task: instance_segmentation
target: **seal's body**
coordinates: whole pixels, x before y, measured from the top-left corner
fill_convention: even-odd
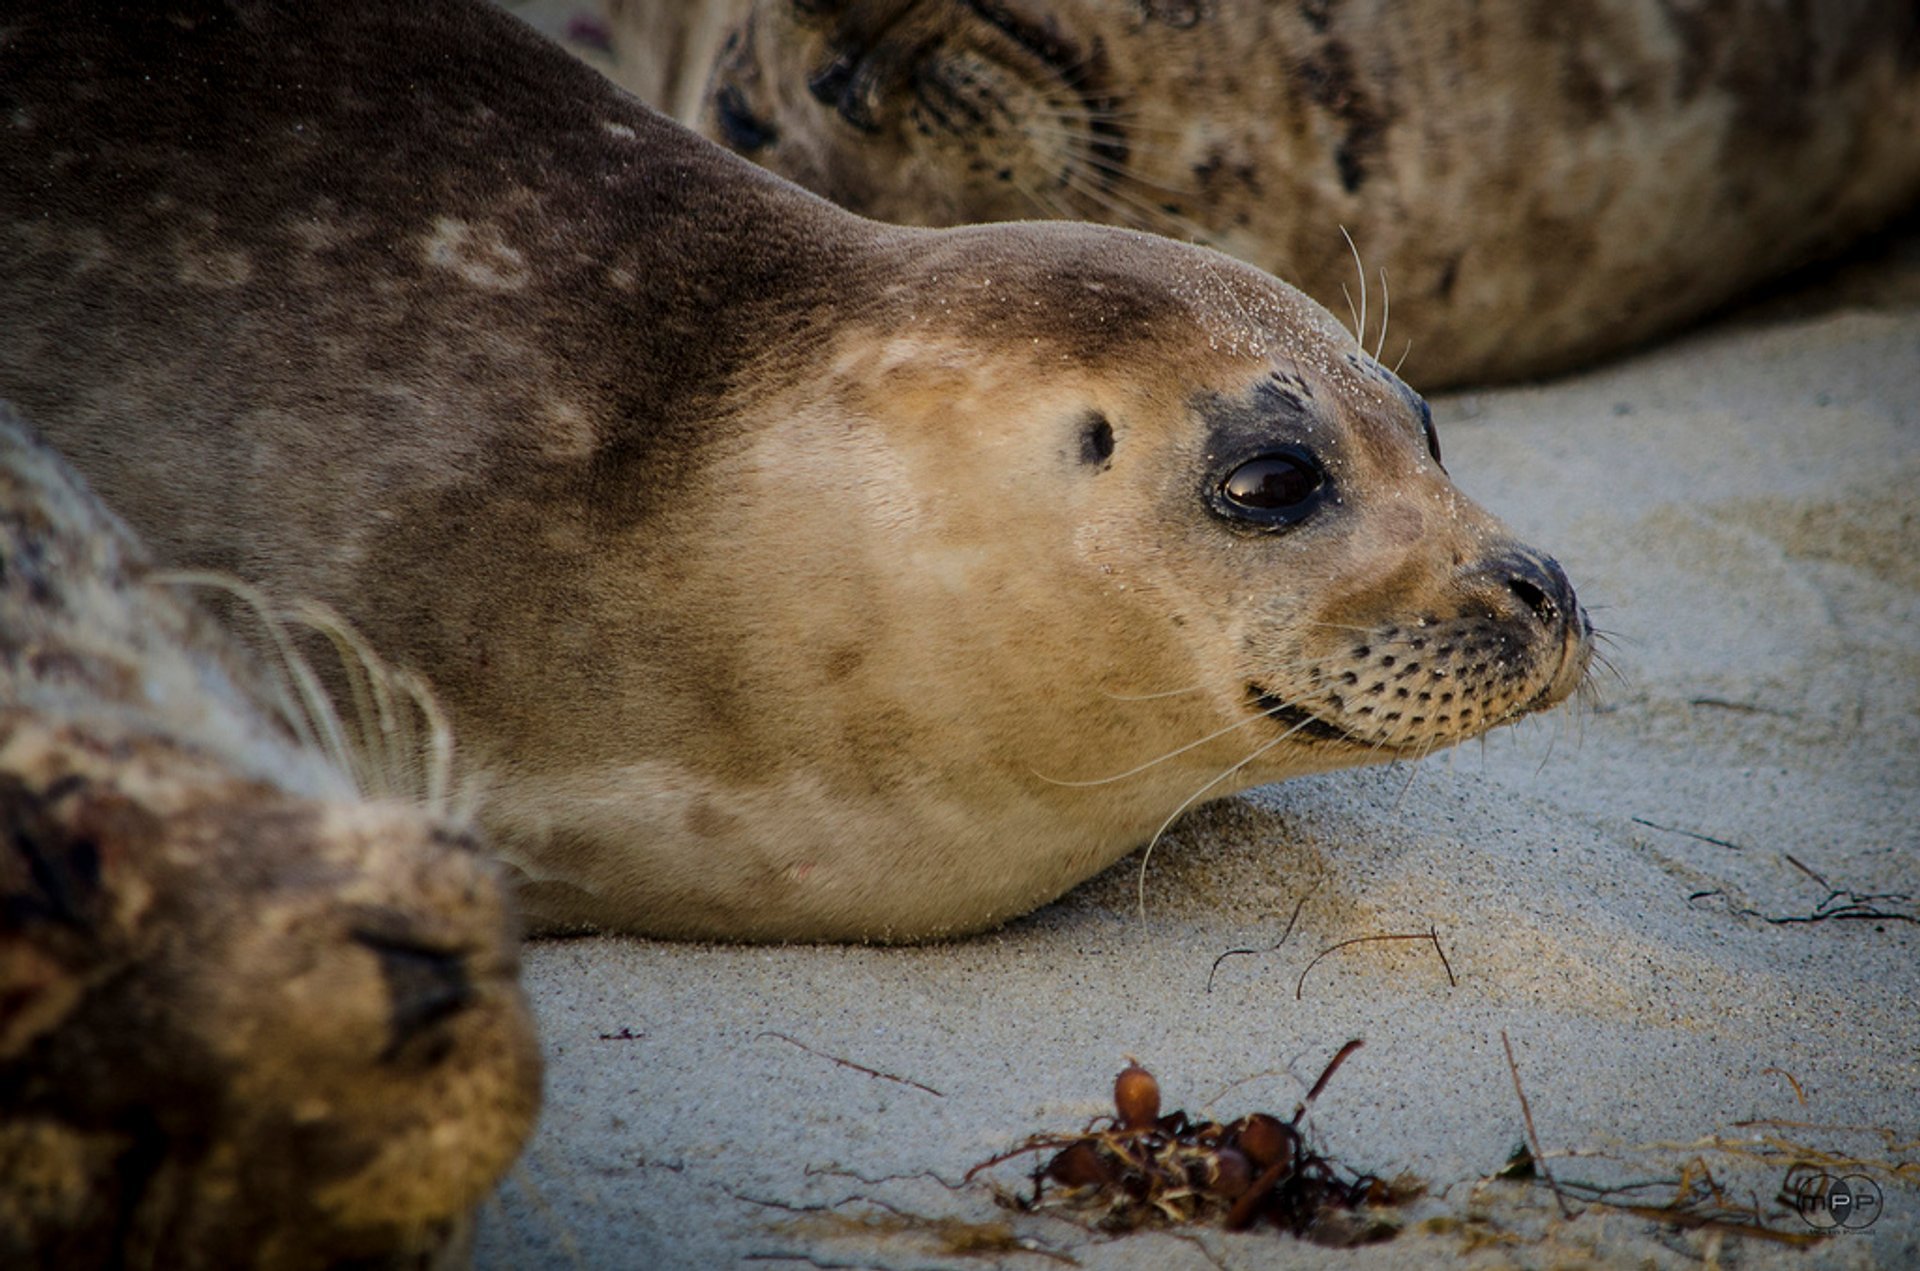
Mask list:
[[[0,1179],[0,1263],[10,1266],[390,1268],[457,1265],[474,1208],[499,1180],[533,1126],[541,1068],[529,1011],[516,983],[518,931],[500,874],[458,827],[409,802],[369,800],[300,728],[266,669],[179,589],[156,577],[142,547],[0,403]]]
[[[104,18],[49,4],[13,20],[0,54],[0,297],[20,319],[0,331],[0,381],[170,560],[223,569],[343,611],[389,659],[424,672],[451,713],[498,842],[523,869],[536,919],[684,936],[907,939],[980,928],[1043,902],[1145,840],[1185,802],[1297,773],[1427,752],[1566,697],[1585,672],[1589,631],[1561,571],[1460,495],[1442,471],[1425,405],[1299,293],[1229,258],[1130,231],[1060,224],[934,231],[885,227],[844,212],[658,118],[505,16],[473,3],[209,3],[195,10]]]
[[[719,58],[699,117],[704,132],[863,215],[918,225],[1065,216],[1135,226],[1207,243],[1270,270],[1339,312],[1358,285],[1342,227],[1357,244],[1376,298],[1383,269],[1393,292],[1385,356],[1423,387],[1537,375],[1578,365],[1670,329],[1882,223],[1920,197],[1920,11],[1908,0],[1675,4],[1660,0],[1427,0],[1318,0],[1297,4],[1218,0],[1117,4],[1102,0],[880,0],[864,3],[758,0]],[[624,55],[633,11],[614,30]]]

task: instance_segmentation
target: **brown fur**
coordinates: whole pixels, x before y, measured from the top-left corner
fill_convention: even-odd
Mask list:
[[[178,591],[151,580],[146,552],[0,404],[0,1177],[0,1261],[10,1265],[155,1267],[429,1265],[457,1259],[471,1211],[518,1153],[537,1108],[540,1064],[516,975],[515,928],[498,878],[469,838],[408,805],[368,803],[292,726],[268,675]]]
[[[1675,328],[1763,281],[1876,227],[1920,197],[1920,13],[1909,0],[1726,0],[1696,5],[1653,0],[1448,0],[1117,4],[1101,0],[757,1],[720,58],[698,116],[702,131],[853,210],[891,222],[934,225],[1061,216],[1135,226],[1208,243],[1271,271],[1342,314],[1358,279],[1341,228],[1359,245],[1379,316],[1382,269],[1394,296],[1385,355],[1423,388],[1533,376],[1577,366]],[[622,63],[638,56],[632,24],[614,26]]]
[[[125,17],[102,33],[51,8],[0,46],[17,125],[1,136],[0,286],[25,320],[0,337],[0,391],[18,395],[174,560],[219,566],[342,609],[388,657],[424,671],[446,703],[488,798],[483,811],[541,920],[691,936],[909,939],[982,927],[1042,903],[1145,839],[1184,802],[1285,775],[1430,750],[1566,696],[1585,671],[1588,632],[1562,576],[1456,491],[1428,452],[1421,402],[1300,294],[1222,256],[1127,231],[1055,224],[935,232],[887,228],[844,213],[655,117],[504,16],[454,3],[223,6],[201,24]],[[1428,677],[1474,676],[1475,717],[1370,709],[1359,674],[1392,654],[1355,641],[1422,621],[1474,624],[1505,645],[1496,663],[1426,666]],[[1257,530],[1210,505],[1232,465],[1284,443],[1318,455],[1327,496],[1292,530]],[[1179,751],[1123,781],[1073,785]]]

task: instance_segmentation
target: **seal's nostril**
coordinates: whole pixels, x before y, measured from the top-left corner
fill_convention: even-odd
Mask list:
[[[1559,621],[1561,612],[1559,605],[1548,593],[1527,578],[1521,577],[1511,577],[1506,581],[1509,588],[1540,620],[1544,625],[1553,626]]]
[[[1570,582],[1556,561],[1530,552],[1519,552],[1502,560],[1497,574],[1512,594],[1548,628],[1557,628],[1573,619],[1578,612],[1577,600]]]

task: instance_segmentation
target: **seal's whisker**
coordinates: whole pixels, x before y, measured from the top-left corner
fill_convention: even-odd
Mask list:
[[[1195,198],[1199,192],[1196,187],[1169,185],[1143,176],[1137,170],[1103,156],[1089,147],[1083,147],[1083,152],[1079,157],[1086,168],[1106,174],[1127,182],[1140,189],[1173,195],[1184,198]]]
[[[1103,144],[1104,139],[1095,131],[1062,129],[1024,123],[1019,125],[1023,133],[1063,143],[1077,153],[1099,158],[1123,171],[1130,170],[1128,166],[1134,158],[1169,159],[1179,166],[1181,146],[1150,140],[1136,140],[1130,129],[1125,149],[1125,158],[1119,157]]]
[[[367,744],[367,754],[379,761],[369,773],[369,791],[417,799],[435,814],[446,814],[453,784],[453,729],[426,682],[408,671],[394,667],[378,654],[350,623],[325,605],[302,600],[289,616],[330,640],[351,683],[364,682],[373,699],[382,745]],[[415,729],[415,716],[426,725],[424,746]]]
[[[1090,147],[1102,142],[1097,126],[1108,123],[1126,125],[1128,120],[1059,110],[1052,112],[1044,119],[1012,120],[1023,134],[1062,138]],[[1178,150],[1177,145],[1137,140],[1141,136],[1166,138],[1169,143],[1182,140],[1177,132],[1155,129],[1126,126],[1126,150],[1130,153],[1176,154]]]
[[[1010,183],[1016,191],[1037,209],[1044,219],[1074,219],[1068,211],[1017,177],[1010,177]]]
[[[1182,801],[1162,823],[1148,842],[1143,852],[1138,871],[1136,889],[1137,914],[1143,921],[1146,917],[1145,898],[1146,876],[1151,857],[1158,843],[1175,820],[1207,792],[1235,775],[1264,754],[1286,741],[1308,725],[1303,722],[1257,747],[1245,757],[1213,777]]]
[[[1111,179],[1117,186],[1124,185],[1146,195],[1173,198],[1190,201],[1198,198],[1200,193],[1196,189],[1172,186],[1152,181],[1123,166],[1119,166],[1093,155],[1080,156],[1083,171]],[[1160,211],[1167,216],[1184,218],[1184,213],[1161,207]]]
[[[296,735],[322,753],[363,797],[405,797],[437,816],[447,815],[453,790],[453,730],[429,687],[415,675],[387,664],[343,617],[318,602],[301,601],[288,610],[275,609],[262,592],[235,578],[204,571],[156,571],[151,577],[157,583],[219,589],[247,607],[265,631],[276,656],[270,668],[285,694],[289,679],[294,693],[278,705]],[[333,699],[288,631],[292,624],[326,637],[337,658],[352,706],[353,738]],[[415,727],[415,716],[425,725],[424,745]]]
[[[1151,229],[1177,228],[1191,240],[1203,241],[1211,237],[1208,230],[1187,218],[1131,196],[1120,188],[1102,188],[1099,182],[1089,181],[1081,172],[1071,170],[1062,174],[1067,188],[1136,228]]]
[[[1386,270],[1383,265],[1378,272],[1381,280],[1382,304],[1381,323],[1373,356],[1375,363],[1380,361],[1387,333],[1390,316],[1390,292]]]
[[[1051,117],[1063,120],[1080,121],[1090,125],[1105,124],[1125,125],[1128,144],[1138,135],[1156,136],[1184,141],[1185,131],[1179,127],[1144,121],[1160,119],[1159,112],[1108,106],[1088,106],[1084,104],[1055,104],[1048,112]]]
[[[261,624],[273,646],[278,661],[270,668],[285,693],[290,681],[291,693],[279,705],[287,723],[305,743],[324,754],[342,775],[351,778],[354,768],[335,708],[305,658],[294,647],[283,622],[261,592],[236,577],[208,571],[161,571],[149,575],[156,584],[209,588],[225,592],[246,607]]]
[[[1148,223],[1159,223],[1177,227],[1194,239],[1203,240],[1210,238],[1210,230],[1191,219],[1133,195],[1119,186],[1105,187],[1098,181],[1089,182],[1084,169],[1097,167],[1090,156],[1077,156],[1081,168],[1069,170],[1064,175],[1070,187],[1090,198],[1100,201],[1116,212],[1129,208]],[[1113,171],[1130,178],[1133,184],[1142,184],[1122,169]],[[1114,208],[1116,201],[1122,207]]]
[[[1407,341],[1403,352],[1392,368],[1394,375],[1398,375],[1401,367],[1410,353],[1413,341],[1410,337]]]
[[[1132,702],[1155,700],[1190,694],[1204,690],[1207,686],[1204,682],[1181,688],[1141,694],[1124,694],[1105,689],[1099,689],[1100,694],[1110,700]]]
[[[1557,718],[1555,724],[1550,733],[1547,746],[1536,768],[1535,774],[1536,778],[1545,771],[1554,753],[1560,733],[1559,720]]]
[[[1073,193],[1113,219],[1114,223],[1130,228],[1190,240],[1191,236],[1186,228],[1156,210],[1122,199],[1113,191],[1103,189],[1078,177],[1068,177],[1067,186]]]
[[[1031,769],[1034,776],[1051,784],[1068,787],[1088,787],[1112,783],[1128,778],[1234,731],[1265,719],[1272,719],[1276,709],[1300,706],[1307,698],[1303,695],[1279,701],[1278,706],[1257,712],[1118,774],[1097,779],[1081,780],[1054,779]],[[1203,683],[1189,688],[1131,698],[1116,699],[1140,701],[1176,696],[1204,690],[1209,686]],[[1315,669],[1311,660],[1303,659],[1295,664],[1274,668],[1275,673],[1286,674]],[[1327,682],[1316,675],[1317,682],[1306,690],[1306,695],[1318,694]],[[1117,696],[1103,692],[1103,696]]]
[[[1356,317],[1355,339],[1364,353],[1364,342],[1367,324],[1367,282],[1364,268],[1354,240],[1343,224],[1339,229],[1346,241],[1355,262],[1359,280],[1359,305]],[[1349,295],[1350,310],[1353,304]]]
[[[1080,780],[1055,779],[1035,771],[1032,775],[1052,785],[1080,788],[1108,784],[1129,778],[1235,731],[1269,718],[1269,714],[1263,712],[1250,715],[1120,773],[1098,779]]]
[[[1053,112],[1056,119],[1085,121],[1082,135],[1098,140],[1103,129],[1111,127],[1121,131],[1127,151],[1155,151],[1165,154],[1177,153],[1187,139],[1180,129],[1161,126],[1150,121],[1153,115],[1137,112],[1086,112],[1076,113],[1066,110]]]
[[[1428,757],[1437,746],[1437,739],[1429,738],[1427,742],[1416,755],[1411,757],[1411,761],[1405,765],[1407,770],[1406,778],[1389,809],[1389,814],[1398,817],[1407,794],[1421,773],[1421,761]]]
[[[1031,185],[1016,178],[1011,178],[1016,190],[1027,198],[1047,216],[1054,219],[1077,220],[1082,215],[1054,191]],[[1069,181],[1066,187],[1066,194],[1075,193]]]
[[[1623,688],[1629,687],[1627,679],[1611,659],[1602,649],[1603,645],[1610,646],[1617,642],[1611,633],[1596,630],[1592,634],[1594,645],[1590,652],[1591,661],[1610,676]],[[1589,682],[1594,678],[1590,669],[1585,682]]]

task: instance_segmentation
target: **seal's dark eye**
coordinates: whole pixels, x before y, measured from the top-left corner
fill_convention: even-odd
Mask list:
[[[1290,448],[1265,453],[1240,464],[1227,475],[1220,489],[1226,509],[1261,521],[1290,520],[1302,514],[1325,480],[1317,464],[1305,453]]]
[[[773,123],[752,113],[741,90],[732,85],[725,85],[720,88],[715,98],[715,107],[717,120],[730,146],[741,153],[751,154],[765,148],[778,138],[778,129]]]

